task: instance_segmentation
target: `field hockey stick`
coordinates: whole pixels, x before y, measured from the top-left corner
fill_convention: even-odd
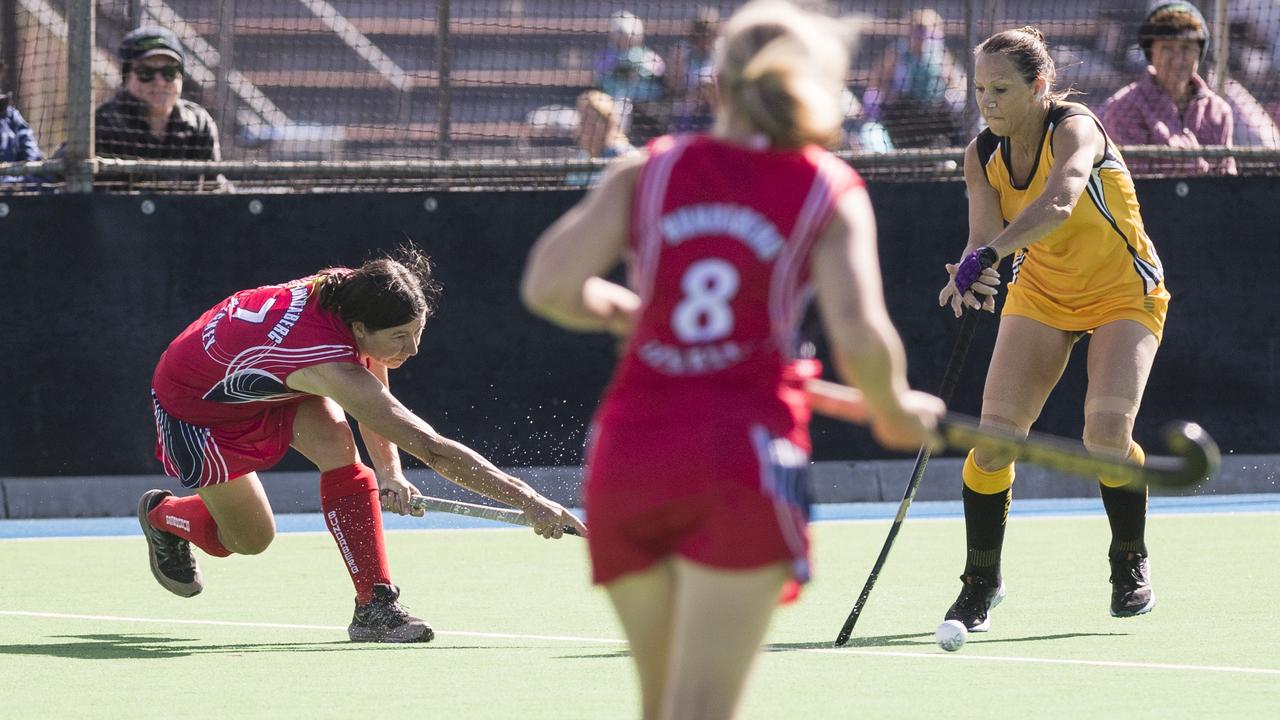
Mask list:
[[[998,428],[981,427],[977,418],[949,413],[939,420],[935,433],[944,446],[959,450],[980,447],[1014,455],[1016,459],[1079,476],[1103,476],[1137,489],[1144,484],[1168,487],[1186,487],[1210,479],[1220,467],[1220,453],[1216,444],[1205,430],[1194,422],[1178,421],[1167,424],[1163,431],[1166,454],[1151,458],[1141,465],[1120,454],[1091,453],[1079,441],[1047,434],[1031,433],[1026,437]],[[814,400],[814,411],[841,419],[861,422],[867,417],[860,392],[853,388],[821,380],[809,380],[805,388]]]
[[[894,520],[871,571],[856,601],[846,619],[835,641],[837,648],[846,644],[877,581],[916,493],[931,455],[931,447],[927,442],[919,449],[915,463]],[[867,418],[865,408],[857,409],[857,417],[847,414],[860,406],[861,394],[855,389],[819,380],[812,380],[807,384],[814,411],[841,419],[864,423]],[[945,403],[949,402],[959,379],[977,325],[978,311],[969,310],[964,313],[960,329],[945,368],[939,396]],[[847,390],[858,394],[857,402],[850,402]],[[843,400],[845,415],[836,414]],[[835,405],[823,410],[828,397]],[[814,391],[814,388],[827,390],[826,394]]]
[[[525,513],[517,510],[449,500],[427,496],[418,495],[411,498],[411,508],[429,511],[441,512],[517,525],[533,527]],[[564,525],[563,532],[570,535],[579,535],[577,529],[569,525]]]

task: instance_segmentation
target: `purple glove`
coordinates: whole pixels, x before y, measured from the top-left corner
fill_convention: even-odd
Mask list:
[[[955,276],[955,284],[958,291],[962,295],[968,291],[981,274],[983,269],[991,267],[999,260],[998,253],[992,248],[988,246],[981,246],[965,257],[957,269]]]

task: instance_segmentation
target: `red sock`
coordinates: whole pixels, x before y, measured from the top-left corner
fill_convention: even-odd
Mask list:
[[[337,543],[356,590],[356,602],[363,605],[372,599],[374,584],[390,584],[390,574],[384,539],[377,480],[374,471],[360,463],[321,473],[320,493],[322,510],[327,527]]]
[[[167,497],[147,514],[148,522],[154,527],[185,539],[212,556],[227,557],[232,553],[224,547],[218,537],[218,525],[199,496],[192,495],[185,497]]]

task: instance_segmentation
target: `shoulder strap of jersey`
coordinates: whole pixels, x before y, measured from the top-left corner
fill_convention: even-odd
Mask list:
[[[1056,126],[1066,119],[1073,116],[1082,115],[1093,117],[1093,113],[1088,108],[1083,105],[1078,103],[1058,101],[1053,104],[1050,109],[1047,116],[1048,121]]]
[[[692,141],[692,135],[667,135],[655,139],[648,144],[649,155],[639,172],[633,189],[630,216],[632,260],[628,265],[629,281],[632,288],[643,298],[647,298],[651,290],[661,245],[659,234],[660,221],[672,168]]]
[[[987,176],[988,182],[990,182],[990,178],[987,172],[987,166],[1000,147],[1001,138],[997,136],[989,128],[983,130],[977,137],[975,141],[976,151],[985,176]]]

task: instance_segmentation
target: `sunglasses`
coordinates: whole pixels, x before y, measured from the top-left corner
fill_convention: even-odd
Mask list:
[[[183,69],[179,66],[172,65],[158,68],[146,67],[139,67],[133,70],[134,74],[141,83],[148,83],[154,80],[157,75],[161,75],[167,81],[172,82],[181,75]]]

